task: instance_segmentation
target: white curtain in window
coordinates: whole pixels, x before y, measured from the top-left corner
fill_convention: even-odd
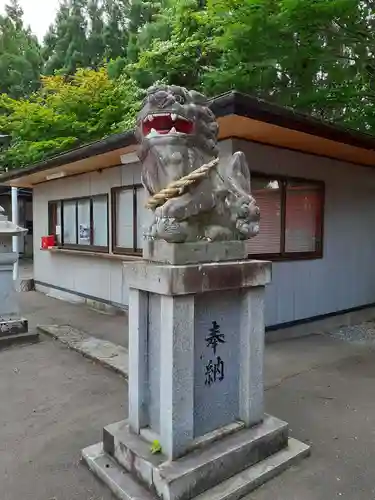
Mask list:
[[[116,193],[116,235],[117,237],[116,246],[128,249],[133,249],[134,242],[133,239],[133,222],[134,218],[133,201],[133,188],[121,190]]]
[[[57,202],[56,205],[56,224],[54,232],[55,232],[56,236],[56,240],[57,244],[61,244],[62,243],[61,234],[62,221],[61,218],[61,202]]]
[[[63,209],[64,231],[64,244],[77,244],[76,233],[77,229],[76,222],[76,201],[63,201]]]
[[[95,246],[108,247],[108,200],[107,196],[98,196],[93,198],[93,245]]]

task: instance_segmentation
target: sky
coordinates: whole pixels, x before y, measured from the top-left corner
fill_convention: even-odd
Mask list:
[[[49,26],[53,21],[59,4],[59,0],[18,0],[24,11],[24,21],[26,25],[30,25],[32,30],[38,37],[41,41],[47,31]],[[4,12],[4,7],[8,0],[0,0],[0,12]]]

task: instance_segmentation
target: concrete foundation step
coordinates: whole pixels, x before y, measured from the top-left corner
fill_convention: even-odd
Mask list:
[[[104,451],[117,461],[116,462],[129,471],[133,463],[132,471],[144,485],[159,490],[168,490],[170,500],[178,500],[185,497],[188,492],[194,497],[213,487],[218,483],[227,479],[287,447],[288,443],[288,424],[270,415],[266,415],[263,422],[253,427],[241,430],[217,440],[203,445],[186,455],[171,462],[161,453],[153,456],[149,443],[135,435],[130,429],[127,421],[122,421],[105,427],[103,433]],[[153,471],[154,484],[149,484],[149,470]]]
[[[290,437],[287,447],[262,461],[252,466],[240,473],[219,484],[210,490],[194,498],[194,500],[239,500],[265,483],[278,475],[310,454],[310,450],[309,446]]]
[[[282,472],[310,454],[309,446],[290,438],[287,447],[282,450],[246,469],[240,473],[218,484],[209,490],[191,499],[192,500],[239,500]],[[155,496],[140,484],[103,450],[103,444],[99,443],[83,450],[82,455],[83,460],[92,472],[106,484],[117,498],[121,500],[158,500]]]
[[[88,467],[111,491],[119,500],[156,500],[156,497],[149,492],[137,482],[121,467],[107,454],[103,450],[103,443],[98,443],[82,450],[82,460]]]

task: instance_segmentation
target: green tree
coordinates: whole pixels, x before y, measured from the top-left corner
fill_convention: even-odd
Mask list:
[[[60,7],[54,23],[50,28],[44,40],[44,47],[43,54],[45,62],[45,74],[53,74],[57,71],[64,75],[73,74],[78,68],[85,67],[96,68],[111,60],[119,58],[125,58],[128,44],[128,26],[129,22],[128,15],[131,4],[126,0],[64,0]]]
[[[210,66],[204,76],[203,86],[212,94],[235,88],[326,119],[345,123],[356,128],[368,128],[373,120],[366,110],[371,110],[374,96],[371,89],[374,73],[374,66],[371,49],[374,45],[374,18],[370,2],[350,0],[209,0],[207,10],[216,27],[213,45],[220,53],[220,58],[215,65]]]
[[[106,0],[105,2],[104,11],[106,19],[103,32],[105,44],[105,54],[107,60],[114,60],[118,58],[123,58],[126,54],[128,42],[128,29],[127,25],[128,23],[127,14],[131,4],[126,0]]]
[[[15,66],[15,60],[33,48],[33,55],[38,54],[37,42],[23,25],[21,12],[15,0],[0,21],[0,66],[3,94],[0,98],[0,130],[11,135],[10,149],[1,153],[1,160],[10,168],[34,162],[66,149],[129,127],[133,122],[143,89],[157,80],[199,89],[210,95],[236,89],[329,120],[357,129],[375,133],[375,116],[373,112],[375,97],[375,64],[373,53],[375,42],[375,18],[372,0],[191,0],[164,0],[149,2],[140,0],[63,0],[54,24],[45,37],[43,51],[46,73],[54,76],[43,77],[42,87],[27,98],[19,98],[38,88],[38,75],[25,82],[23,76],[28,74],[25,63]]]
[[[11,136],[10,147],[0,154],[0,163],[10,169],[30,164],[71,148],[129,128],[134,125],[134,119],[140,103],[141,93],[135,82],[123,77],[116,80],[110,79],[105,68],[98,70],[80,69],[70,78],[60,75],[43,77],[41,89],[28,99],[15,100],[4,94],[0,98],[0,131]]]
[[[141,26],[131,36],[128,48],[129,66],[123,65],[119,70],[130,73],[143,87],[157,80],[199,88],[211,95],[235,89],[329,120],[342,123],[358,129],[375,130],[375,120],[373,116],[375,65],[373,55],[375,36],[375,20],[373,2],[368,0],[242,0],[177,0],[161,2],[149,21],[142,24],[139,5],[144,2],[135,2],[135,18]]]
[[[200,1],[194,0],[178,0],[174,2],[165,2],[160,11],[155,17],[154,22],[145,24],[138,36],[138,44],[141,49],[137,62],[129,67],[130,73],[144,86],[151,84],[154,80],[163,80],[169,83],[198,88],[202,87],[202,79],[209,66],[215,65],[218,54],[212,42],[214,26],[208,12]]]
[[[111,0],[110,5],[111,3],[115,5],[114,21],[115,29],[111,29],[111,23],[108,23],[108,29],[109,33],[116,33],[116,26],[122,24],[123,34],[123,40],[127,42],[121,47],[123,50],[117,54],[113,49],[110,54],[112,60],[109,65],[109,72],[112,77],[116,77],[123,73],[129,63],[137,63],[140,53],[151,45],[153,36],[164,39],[165,38],[162,34],[162,23],[160,23],[159,15],[163,8],[169,5],[169,0],[163,0],[150,2],[142,0],[120,0],[120,5],[118,4],[119,0]],[[121,20],[119,24],[115,19],[119,16],[115,13],[119,6],[121,7]],[[114,39],[114,45],[119,47],[118,40],[121,35],[117,35]],[[107,44],[111,46],[108,40]]]
[[[16,0],[12,0],[5,8],[6,14],[0,17],[0,92],[8,93],[12,97],[17,98],[28,95],[39,87],[40,81],[41,60],[40,49],[37,39],[32,34],[29,28],[26,28],[23,23],[23,12]]]
[[[104,30],[103,13],[103,9],[98,0],[90,0],[87,7],[88,13],[89,34],[88,35],[88,45],[90,66],[97,69],[103,62],[105,50],[105,44],[103,30]]]
[[[44,42],[45,48],[43,54],[45,58],[45,74],[52,74],[57,71],[63,74],[73,74],[78,68],[88,66],[90,61],[90,50],[87,32],[88,31],[86,11],[87,7],[87,0],[64,0],[60,7],[56,17],[55,23],[50,28],[47,34]]]

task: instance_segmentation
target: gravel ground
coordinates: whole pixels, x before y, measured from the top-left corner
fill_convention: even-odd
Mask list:
[[[342,327],[332,331],[329,335],[338,339],[355,344],[370,347],[375,347],[375,322],[366,322],[357,325]]]

